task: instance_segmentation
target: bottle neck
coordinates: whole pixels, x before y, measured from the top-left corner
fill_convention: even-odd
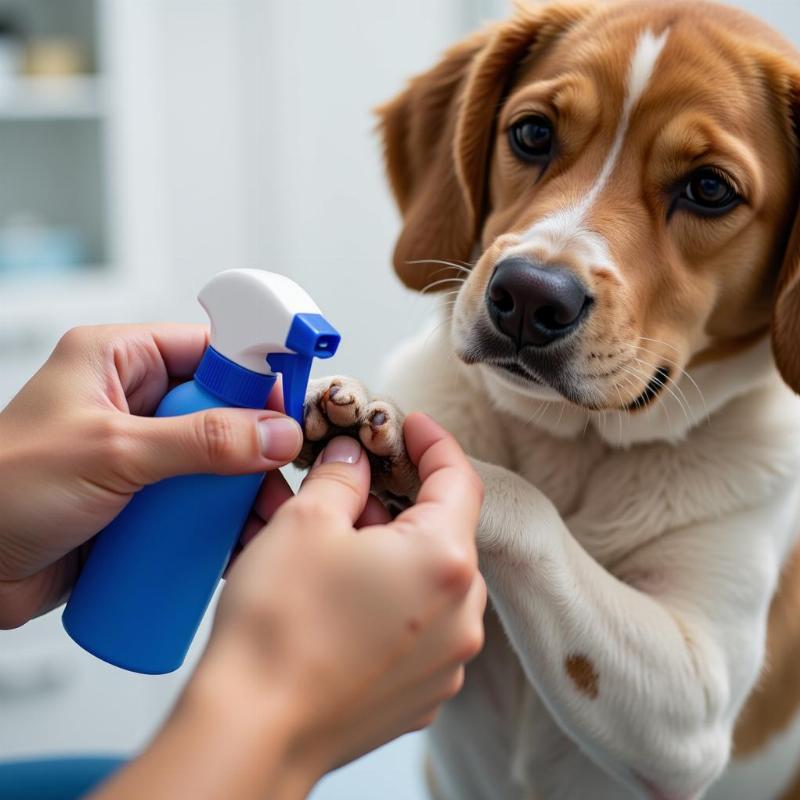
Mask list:
[[[248,408],[264,408],[276,379],[276,375],[265,375],[245,368],[228,359],[209,346],[206,350],[194,374],[194,380],[204,389],[230,405]]]

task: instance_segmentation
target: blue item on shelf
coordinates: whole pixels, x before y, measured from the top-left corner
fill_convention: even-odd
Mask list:
[[[71,226],[49,226],[23,216],[23,218],[13,219],[0,228],[0,275],[4,278],[23,279],[50,276],[70,272],[86,263],[88,254],[84,235],[79,229]]]

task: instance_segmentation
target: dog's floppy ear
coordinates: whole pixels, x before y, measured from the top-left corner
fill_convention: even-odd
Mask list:
[[[403,228],[394,253],[395,270],[407,286],[420,290],[449,273],[434,261],[468,261],[480,233],[483,218],[488,162],[495,120],[515,66],[535,48],[544,47],[586,15],[589,6],[555,5],[535,8],[518,7],[515,17],[487,28],[451,48],[434,68],[412,80],[401,94],[378,110],[390,185],[403,217]]]
[[[800,185],[795,192],[795,217],[778,276],[771,327],[773,352],[777,366],[784,380],[795,392],[800,393]],[[790,65],[783,59],[771,59],[767,71],[772,73],[772,79],[785,112],[786,135],[790,141],[793,160],[792,168],[796,177],[800,171],[800,68],[796,65]]]
[[[800,220],[795,223],[780,273],[772,323],[772,336],[773,350],[777,366],[784,380],[795,392],[800,393]]]

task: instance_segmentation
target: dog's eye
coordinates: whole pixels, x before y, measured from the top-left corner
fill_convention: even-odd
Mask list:
[[[726,178],[717,170],[706,167],[699,170],[692,175],[686,185],[681,196],[689,208],[697,213],[708,215],[718,215],[726,213],[739,203],[741,197]]]
[[[539,115],[529,115],[515,122],[508,128],[508,136],[511,149],[518,158],[528,162],[541,161],[550,155],[553,144],[553,128],[551,123],[546,117]]]

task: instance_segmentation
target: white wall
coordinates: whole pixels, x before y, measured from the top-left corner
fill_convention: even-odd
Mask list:
[[[423,322],[429,304],[401,289],[388,264],[399,222],[385,185],[372,108],[398,91],[410,73],[426,68],[444,45],[454,38],[462,23],[460,3],[422,0],[400,3],[377,3],[366,0],[345,0],[334,3],[266,3],[250,0],[243,3],[246,20],[243,43],[246,78],[244,133],[249,175],[248,264],[289,273],[311,291],[344,338],[333,368],[372,379],[387,349]]]

